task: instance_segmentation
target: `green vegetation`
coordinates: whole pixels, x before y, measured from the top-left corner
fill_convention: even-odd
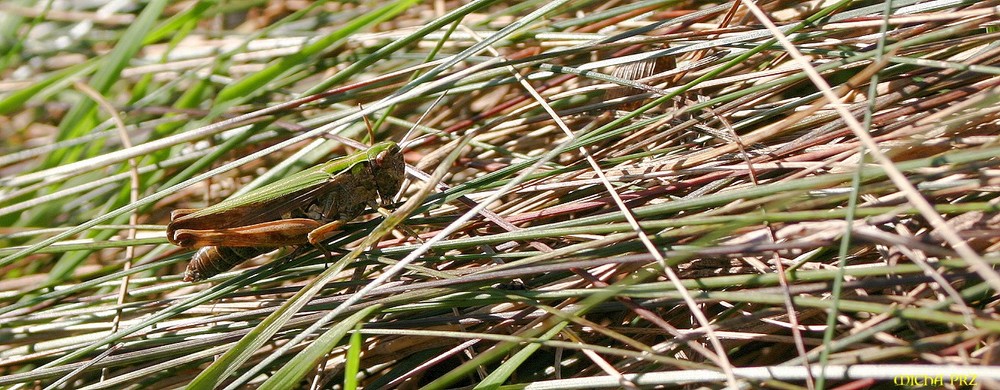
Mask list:
[[[932,375],[957,386],[961,378],[998,379],[996,294],[1000,289],[1000,48],[995,1],[800,2],[582,1],[353,2],[237,1],[58,2],[15,0],[0,6],[0,387],[57,388],[551,388],[733,386],[809,389],[875,383],[891,386]],[[191,250],[169,245],[163,232],[173,209],[203,208],[385,139],[403,144],[408,178],[394,202],[353,221],[327,243],[333,258],[310,246],[281,248],[200,283],[181,281]]]

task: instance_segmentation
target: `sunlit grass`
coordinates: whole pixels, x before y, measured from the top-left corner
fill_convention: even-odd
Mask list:
[[[562,388],[747,384],[765,387],[800,388],[881,383],[926,374],[1000,379],[990,357],[1000,326],[996,312],[998,223],[1000,72],[995,3],[893,1],[891,5],[758,3],[775,27],[769,29],[744,3],[499,1],[424,3],[170,2],[154,0],[141,4],[52,3],[9,2],[0,7],[0,384],[64,388],[166,388],[181,387],[438,388],[541,385]],[[313,248],[282,248],[198,284],[181,281],[191,251],[168,244],[163,231],[174,209],[204,207],[370,144],[369,125],[377,140],[407,141],[408,180],[386,216],[370,212],[328,242],[334,259]]]

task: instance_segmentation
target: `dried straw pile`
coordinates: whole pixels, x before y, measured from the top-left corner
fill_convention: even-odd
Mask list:
[[[149,0],[141,9],[116,2],[3,4],[0,67],[0,256],[0,383],[74,388],[285,387],[441,388],[512,385],[576,388],[747,384],[774,388],[983,383],[1000,378],[997,359],[1000,223],[999,208],[1000,28],[997,1],[789,2],[470,2],[330,4],[282,1],[254,4]],[[192,251],[168,245],[161,232],[173,209],[206,206],[355,149],[367,132],[364,118],[380,140],[405,140],[409,179],[385,218],[370,212],[328,242],[333,259],[308,246],[267,254],[200,284],[179,279]]]

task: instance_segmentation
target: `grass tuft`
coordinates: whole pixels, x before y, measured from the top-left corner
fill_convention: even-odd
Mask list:
[[[472,0],[463,2],[395,2],[49,2],[13,1],[0,4],[0,324],[0,386],[56,388],[633,388],[686,386],[796,388],[887,386],[996,386],[1000,378],[997,355],[1000,228],[1000,28],[996,1],[788,2],[601,2]],[[172,246],[164,235],[173,210],[214,205],[386,139],[402,143],[407,176],[396,198],[339,228],[323,245],[279,248],[203,281],[181,280],[194,249]],[[268,213],[289,203],[288,212],[316,216],[309,203],[286,196],[252,211]],[[259,222],[243,217],[219,222],[238,227]]]

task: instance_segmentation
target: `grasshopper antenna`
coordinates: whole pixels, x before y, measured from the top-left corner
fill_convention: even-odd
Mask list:
[[[366,126],[367,131],[368,135],[368,142],[369,146],[374,145],[375,141],[375,136],[372,124],[368,118],[367,115],[363,115],[362,117]],[[358,105],[360,110],[363,110],[363,106],[360,102]]]
[[[427,140],[433,138],[431,137],[440,136],[437,134],[426,134],[416,138],[408,141],[404,143],[399,144],[400,148],[405,151],[411,148],[421,144]]]
[[[421,116],[407,132],[399,142],[400,148],[404,151],[412,147],[421,143],[425,140],[435,135],[439,135],[440,132],[434,132],[437,134],[427,134],[411,140],[409,139],[415,132],[420,123],[424,120],[431,110],[439,104],[448,93],[448,91],[443,92]]]

